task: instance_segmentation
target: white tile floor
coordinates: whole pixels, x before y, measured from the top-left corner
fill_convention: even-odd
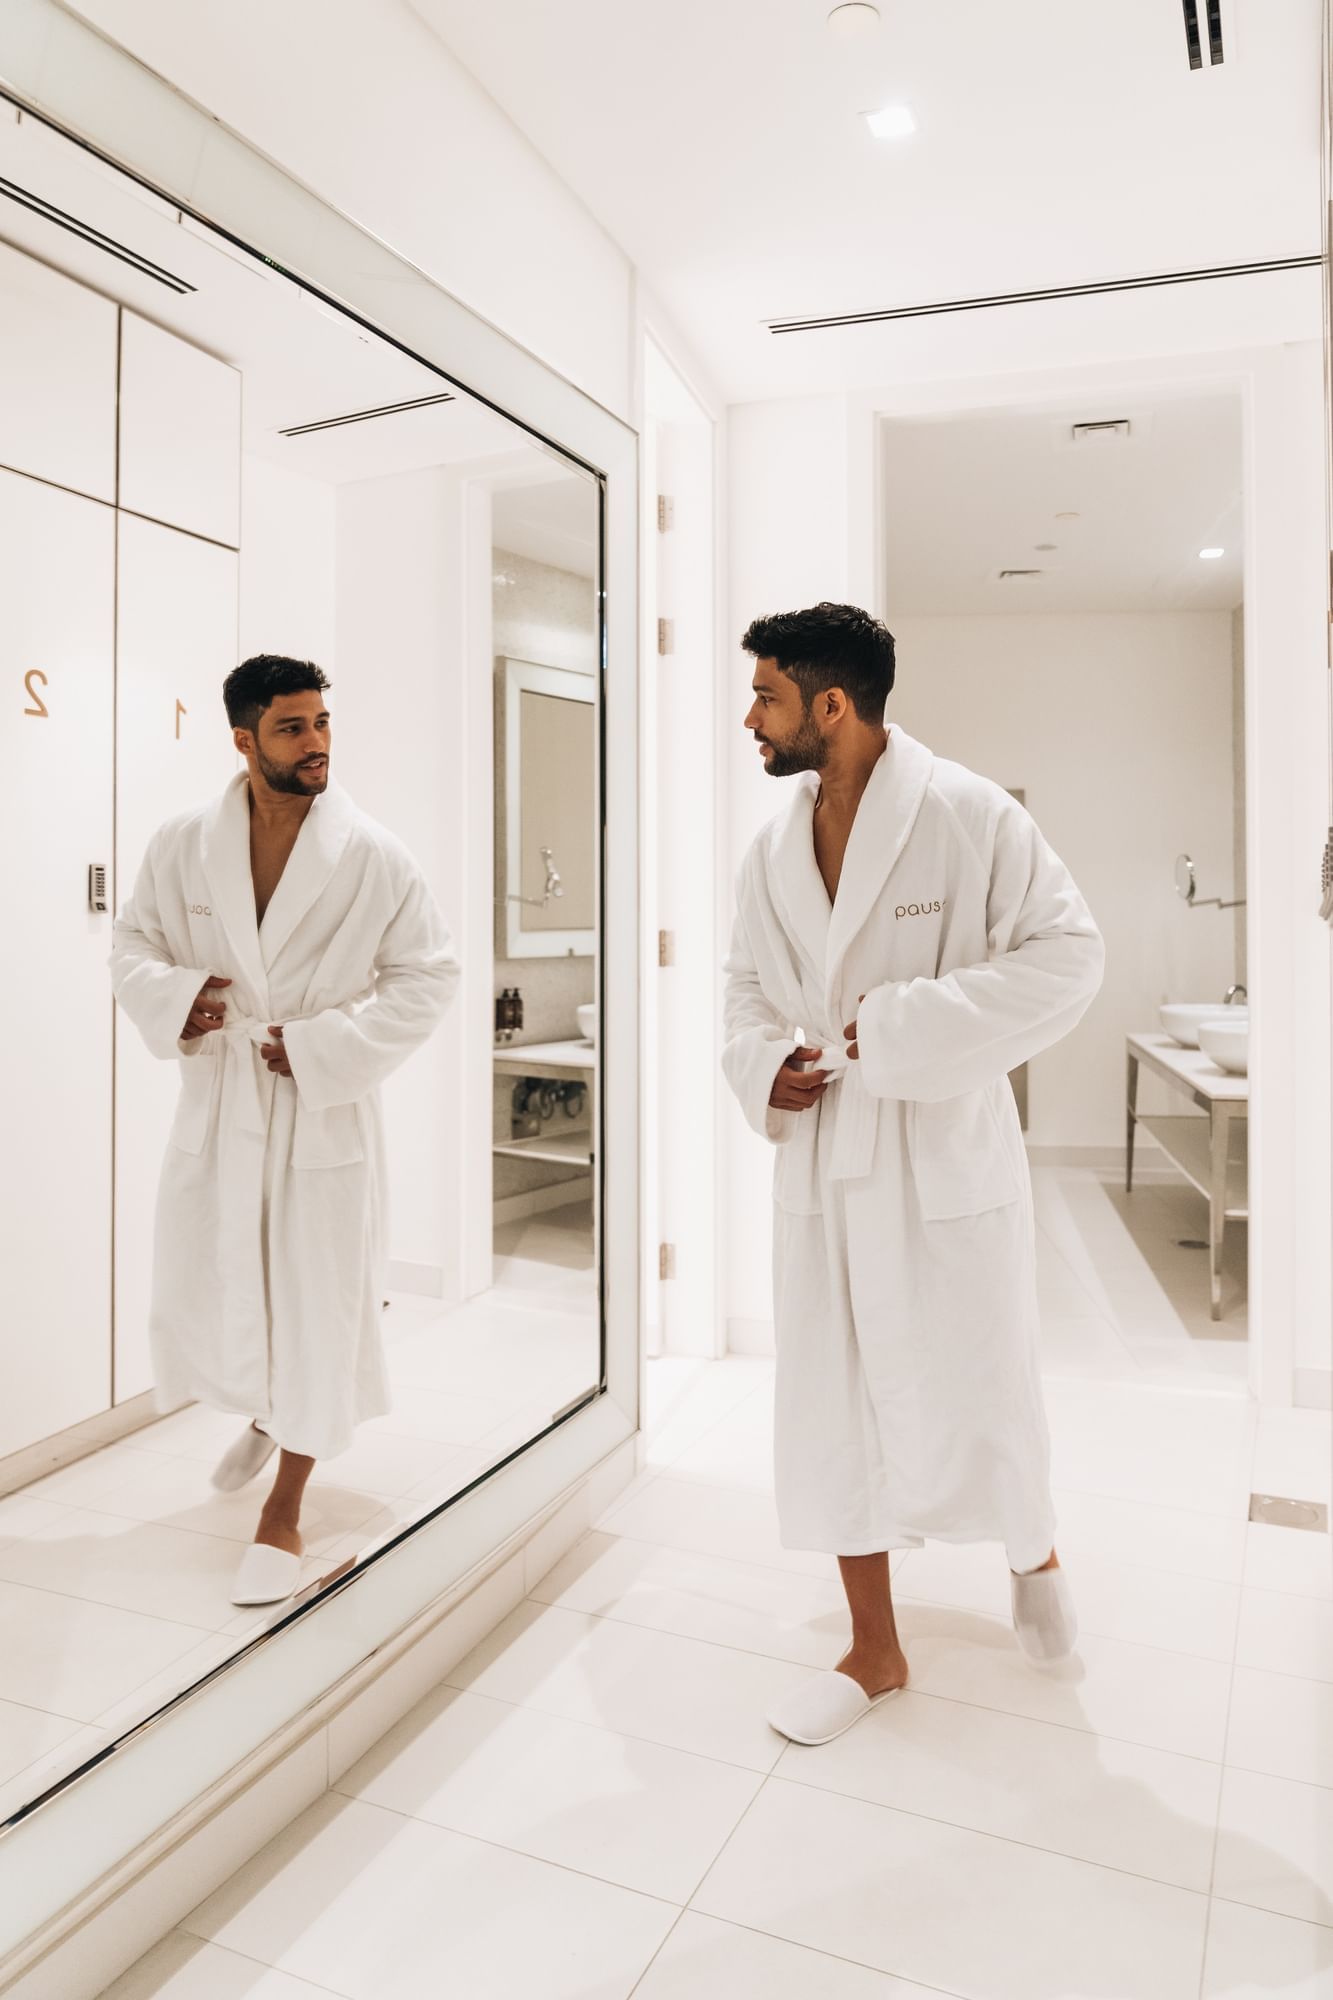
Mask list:
[[[1329,1498],[1329,1417],[1306,1413],[1257,1418],[1205,1326],[1159,1320],[1142,1342],[1128,1305],[1079,1313],[1096,1364],[1069,1337],[1049,1375],[1063,1555],[1081,1603],[1085,1634],[1076,1662],[1044,1674],[1022,1662],[1009,1629],[1001,1551],[927,1548],[894,1561],[912,1689],[822,1750],[786,1746],[762,1722],[766,1702],[842,1652],[847,1620],[833,1562],[780,1548],[768,1476],[772,1364],[760,1359],[651,1365],[648,1465],[599,1525],[413,1713],[111,1990],[106,2000],[436,2000],[1013,2000],[1328,2000],[1333,1993],[1333,1574],[1327,1537],[1246,1523],[1251,1478]],[[1130,1293],[1142,1247],[1107,1224],[1097,1269],[1107,1300]],[[1079,1187],[1043,1187],[1043,1229],[1117,1211]]]
[[[270,1620],[268,1610],[237,1612],[228,1590],[243,1546],[252,1538],[268,1476],[235,1495],[214,1493],[207,1473],[241,1426],[237,1418],[197,1407],[182,1410],[0,1501],[0,1813],[2,1819],[222,1660]],[[553,1413],[596,1382],[599,1364],[588,1202],[496,1229],[495,1288],[453,1312],[418,1296],[394,1293],[384,1329],[395,1408],[361,1429],[350,1451],[317,1467],[303,1516],[308,1550],[305,1584],[465,1485],[496,1460],[548,1426]]]

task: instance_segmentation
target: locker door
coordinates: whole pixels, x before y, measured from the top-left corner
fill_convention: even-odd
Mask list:
[[[237,660],[237,554],[174,530],[121,514],[118,564],[117,903],[130,896],[149,837],[165,818],[206,802],[221,790],[239,766],[221,698],[222,682]],[[178,1065],[151,1057],[130,1022],[121,1014],[116,1023],[115,1094],[115,1400],[120,1403],[151,1386],[148,1333],[153,1223],[158,1178],[177,1091]]]
[[[111,916],[89,911],[89,864],[112,863],[115,515],[111,508],[10,472],[0,472],[0,855],[6,967],[0,1089],[0,1457],[108,1409],[111,1401],[111,1170],[112,1012],[106,960],[111,947]]]

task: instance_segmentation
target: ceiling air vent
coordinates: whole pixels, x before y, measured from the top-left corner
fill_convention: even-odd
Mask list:
[[[1131,434],[1131,423],[1129,419],[1118,419],[1078,423],[1071,426],[1070,441],[1074,444],[1109,441],[1115,439],[1128,439]]]
[[[1222,0],[1182,0],[1189,66],[1193,71],[1203,68],[1203,46],[1206,38],[1210,64],[1215,67],[1224,61],[1222,26]]]
[[[998,571],[998,580],[1002,581],[1020,579],[1040,577],[1044,572],[1038,568],[1005,568]]]
[[[0,196],[62,229],[94,248],[104,252],[148,278],[181,296],[195,292],[197,288],[184,278],[147,258],[128,245],[54,205],[32,191],[7,179],[0,178]]]
[[[361,410],[279,429],[278,435],[287,438],[295,438],[393,415],[450,403],[457,399],[452,393],[447,392]]]

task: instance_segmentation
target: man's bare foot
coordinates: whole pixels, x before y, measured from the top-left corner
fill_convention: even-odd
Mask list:
[[[304,1553],[304,1544],[298,1528],[290,1519],[277,1514],[270,1514],[266,1508],[262,1514],[254,1539],[256,1543],[272,1546],[298,1556]]]
[[[838,1664],[837,1670],[855,1680],[870,1698],[906,1685],[909,1677],[908,1662],[900,1647],[871,1649],[854,1646]]]
[[[1037,1574],[1045,1571],[1059,1568],[1060,1566],[1057,1552],[1053,1548],[1048,1559],[1034,1570],[1027,1572],[1013,1572],[1013,1574]]]

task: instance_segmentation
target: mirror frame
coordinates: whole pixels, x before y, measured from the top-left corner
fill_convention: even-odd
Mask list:
[[[637,433],[323,200],[57,0],[7,0],[0,18],[0,100],[60,133],[189,217],[391,343],[593,474],[601,486],[601,759],[599,1036],[604,1081],[600,1156],[602,1391],[421,1520],[365,1552],[345,1573],[286,1607],[240,1652],[48,1790],[0,1830],[0,1966],[5,1977],[44,1948],[103,1881],[430,1607],[483,1571],[493,1554],[638,1431],[641,1335],[639,1076]]]
[[[595,702],[595,678],[570,667],[554,667],[509,656],[500,656],[503,662],[504,710],[504,781],[503,808],[504,867],[498,892],[505,898],[497,927],[497,954],[509,960],[549,957],[596,956],[597,929],[524,930],[522,922],[522,871],[521,704],[518,698],[524,692],[541,693],[560,699],[591,703]],[[552,855],[558,868],[559,855]]]

